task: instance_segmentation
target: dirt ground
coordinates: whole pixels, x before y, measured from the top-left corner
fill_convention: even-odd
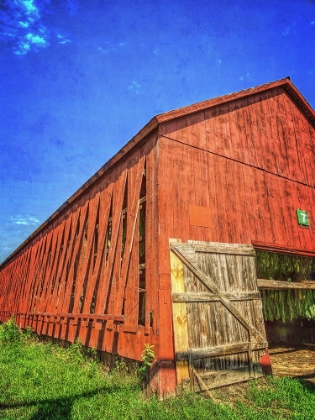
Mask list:
[[[272,369],[274,376],[283,377],[285,376],[290,377],[302,378],[315,384],[315,347],[314,343],[309,345],[305,345],[298,347],[294,347],[278,346],[269,348],[269,352],[272,364]]]

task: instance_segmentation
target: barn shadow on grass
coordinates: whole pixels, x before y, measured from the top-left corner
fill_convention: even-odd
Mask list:
[[[0,403],[0,411],[8,410],[8,418],[11,418],[10,411],[15,411],[12,415],[16,414],[16,410],[20,408],[35,407],[37,408],[37,412],[28,419],[33,420],[65,419],[65,420],[73,418],[73,414],[72,411],[74,403],[78,400],[82,398],[84,399],[91,398],[98,394],[107,394],[114,393],[120,390],[120,387],[116,385],[112,385],[108,387],[97,388],[92,391],[82,393],[66,397],[57,398],[53,399],[35,400],[22,403],[14,403],[12,404]]]

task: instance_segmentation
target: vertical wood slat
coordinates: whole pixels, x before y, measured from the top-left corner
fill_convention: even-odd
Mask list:
[[[67,275],[66,268],[72,256],[75,240],[75,231],[77,224],[77,220],[79,216],[77,212],[72,212],[70,217],[68,238],[64,245],[64,261],[60,276],[61,278],[60,282],[61,284],[61,288],[66,289],[66,284],[69,280],[69,277]],[[52,279],[47,280],[47,293],[44,299],[43,312],[48,311],[48,304],[50,303],[52,296],[52,292],[51,288],[52,284]],[[56,308],[55,306],[55,311],[60,312],[60,308],[63,303],[65,291],[62,293],[63,292],[59,291],[59,296],[59,302]],[[49,268],[49,274],[51,271]]]
[[[45,288],[45,283],[47,268],[49,254],[49,250],[51,246],[51,242],[52,238],[51,232],[49,232],[45,237],[45,242],[46,240],[44,255],[40,272],[39,271],[38,276],[40,280],[40,294],[38,295],[39,299],[37,311],[38,310],[40,311],[43,306],[42,301]]]
[[[89,281],[89,285],[83,307],[83,313],[89,313],[90,307],[94,293],[98,294],[98,290],[96,290],[96,283],[98,279],[105,272],[102,266],[104,262],[103,259],[106,246],[105,241],[107,231],[107,227],[109,222],[109,215],[112,196],[113,185],[111,184],[107,189],[101,192],[100,197],[99,220],[99,240],[97,257],[93,273]]]
[[[82,232],[83,232],[87,217],[88,207],[88,201],[86,201],[83,206],[79,209],[78,222],[80,224],[75,227],[78,228],[78,233],[77,231],[73,233],[75,242],[74,248],[71,256],[70,263],[70,269],[68,275],[68,279],[64,295],[63,303],[61,309],[61,313],[66,313],[70,311],[69,307],[70,303],[72,290],[74,285],[73,283],[77,280],[78,274],[77,272],[75,280],[74,277],[76,268],[75,265],[78,258],[79,258],[83,240]]]
[[[42,312],[44,309],[47,297],[45,298],[46,294],[45,292],[45,288],[48,293],[48,287],[49,279],[50,278],[46,276],[46,272],[47,273],[49,277],[50,272],[49,267],[47,267],[47,261],[48,261],[50,245],[49,246],[46,251],[45,260],[44,265],[45,263],[45,274],[43,277],[43,288],[42,293],[40,297],[40,301],[38,306],[37,311]],[[65,226],[64,235],[66,236],[66,240],[65,237],[63,243],[64,248],[62,252],[61,261],[59,260],[57,275],[57,279],[59,277],[58,275],[62,269],[62,259],[64,258],[65,254],[65,248],[64,244],[67,240],[67,236],[69,228],[69,222],[67,223],[66,221]],[[49,239],[51,240],[51,234]]]
[[[64,302],[66,298],[67,286],[71,279],[70,275],[68,268],[73,257],[73,253],[75,248],[76,242],[76,230],[78,222],[79,215],[79,211],[74,211],[69,218],[70,219],[69,223],[69,227],[68,238],[65,242],[64,246],[64,250],[63,250],[65,254],[63,259],[62,268],[59,275],[60,280],[59,299],[58,303],[55,309],[58,312],[63,312],[62,309],[64,305]]]
[[[174,337],[174,341],[175,353],[185,351],[189,348],[187,318],[186,303],[173,303],[172,311],[173,313]],[[183,263],[172,251],[170,255],[171,283],[172,293],[184,293],[185,291],[183,268]],[[189,366],[188,361],[184,360],[182,361],[176,361],[176,368],[177,384],[181,384],[183,379],[189,377]],[[175,241],[170,240],[170,244]]]
[[[121,217],[121,213],[124,196],[125,187],[127,176],[127,171],[124,171],[120,176],[118,181],[115,183],[113,195],[114,195],[114,200],[112,223],[112,234],[111,241],[108,258],[108,262],[106,266],[104,275],[100,281],[99,288],[96,300],[95,309],[95,313],[104,313],[110,280],[112,272],[113,267],[113,263],[115,259],[116,253],[116,249],[119,232]]]
[[[132,249],[134,243],[136,232],[136,226],[139,210],[139,202],[141,185],[143,173],[145,162],[144,156],[135,167],[136,176],[135,182],[133,186],[133,192],[132,199],[130,205],[130,211],[128,212],[129,216],[128,220],[126,238],[125,249],[123,257],[121,273],[119,286],[117,295],[115,311],[116,314],[121,314],[122,312],[124,294],[127,277],[130,261]]]
[[[52,249],[53,260],[53,264],[52,269],[50,274],[52,281],[52,286],[54,289],[51,294],[52,294],[51,301],[54,302],[54,295],[56,283],[57,279],[56,280],[57,272],[59,267],[60,255],[60,250],[64,233],[64,223],[60,223],[60,225],[55,229],[56,239],[55,243],[54,244],[54,249]],[[32,312],[33,312],[32,308],[28,309]]]
[[[52,307],[56,310],[58,304],[60,284],[61,279],[61,275],[63,267],[63,263],[66,255],[66,244],[68,240],[68,235],[70,230],[71,220],[70,218],[62,221],[62,229],[59,236],[55,255],[56,261],[55,268],[53,276],[54,280],[54,289],[52,293],[51,301]]]
[[[34,244],[31,248],[30,246],[29,263],[28,270],[26,276],[24,280],[25,284],[25,296],[20,308],[22,312],[27,312],[31,299],[32,287],[31,289],[32,276],[32,272],[34,265],[36,254],[38,248],[38,244]]]
[[[31,298],[30,304],[30,308],[29,308],[31,311],[31,307],[36,307],[37,302],[36,301],[37,295],[36,295],[39,285],[38,273],[40,269],[41,261],[43,257],[44,247],[44,241],[42,237],[39,243],[37,257],[35,261],[34,268],[32,274],[32,286],[33,292]]]
[[[84,300],[84,286],[89,267],[91,263],[91,256],[93,248],[93,240],[95,228],[97,213],[99,202],[99,192],[94,197],[89,200],[88,216],[87,221],[88,224],[87,229],[87,242],[83,244],[83,256],[81,253],[81,262],[76,283],[76,292],[74,297],[74,301],[73,312],[78,314],[81,310],[83,308],[79,306],[83,304],[82,298]],[[83,224],[83,228],[80,234],[81,238],[81,242],[84,241],[85,231],[85,227]]]
[[[52,255],[52,250],[55,248],[56,244],[56,235],[57,237],[55,230],[51,230],[48,234],[49,238],[49,247],[47,251],[46,267],[45,271],[44,280],[44,285],[46,285],[46,292],[43,293],[42,300],[41,309],[46,307],[46,303],[47,297],[51,292],[51,282],[52,280],[51,275],[51,271],[53,264],[54,260]]]

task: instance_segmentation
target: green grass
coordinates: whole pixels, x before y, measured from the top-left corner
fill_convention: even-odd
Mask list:
[[[135,375],[123,373],[118,368],[108,375],[93,358],[87,358],[83,353],[81,345],[77,343],[68,349],[61,348],[49,343],[40,343],[28,332],[22,335],[12,320],[8,323],[0,326],[0,419],[94,419],[144,419],[164,420],[181,419],[264,419],[314,419],[315,407],[315,387],[297,380],[285,378],[268,378],[234,387],[213,391],[218,403],[189,392],[160,402],[155,396],[147,398],[142,395],[140,379]]]

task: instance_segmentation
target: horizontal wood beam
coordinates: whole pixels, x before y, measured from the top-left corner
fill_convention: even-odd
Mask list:
[[[255,251],[252,246],[245,246],[240,245],[239,247],[237,246],[232,247],[232,246],[225,246],[203,245],[195,245],[195,251],[198,252],[212,253],[219,254],[233,255],[244,256],[251,256],[255,257],[256,255]]]
[[[175,303],[183,302],[187,303],[194,302],[212,302],[221,301],[220,297],[215,294],[204,292],[198,293],[172,293],[172,301]],[[222,294],[224,297],[232,301],[241,301],[260,300],[261,298],[260,292],[251,292],[247,293],[229,294],[231,293]]]
[[[192,360],[218,356],[225,356],[240,353],[248,352],[250,343],[248,342],[241,342],[241,343],[225,345],[212,347],[202,348],[192,348],[187,351],[183,352],[176,352],[176,360],[178,361],[183,360],[187,360],[192,359]],[[260,342],[258,343],[251,343],[251,349],[254,350],[264,349],[268,347],[268,342]]]
[[[12,316],[11,315],[22,317],[29,317],[27,316],[38,317],[60,318],[77,319],[103,321],[111,320],[119,322],[124,322],[126,316],[122,315],[105,314],[101,315],[97,314],[65,313],[56,313],[34,312],[18,312],[12,313],[8,312],[4,313],[0,312],[0,315]]]
[[[217,371],[199,375],[202,380],[205,384],[208,389],[214,389],[223,386],[230,385],[250,380],[255,378],[249,376],[248,367],[242,367],[236,369]],[[182,384],[184,389],[191,388],[192,384],[190,378],[184,378]],[[193,386],[194,392],[202,392],[203,390],[199,385],[197,381],[195,381]],[[262,373],[257,373],[257,377],[262,376]]]
[[[279,290],[298,289],[302,289],[307,290],[311,289],[315,290],[315,281],[293,282],[292,282],[277,280],[257,279],[258,289]]]

